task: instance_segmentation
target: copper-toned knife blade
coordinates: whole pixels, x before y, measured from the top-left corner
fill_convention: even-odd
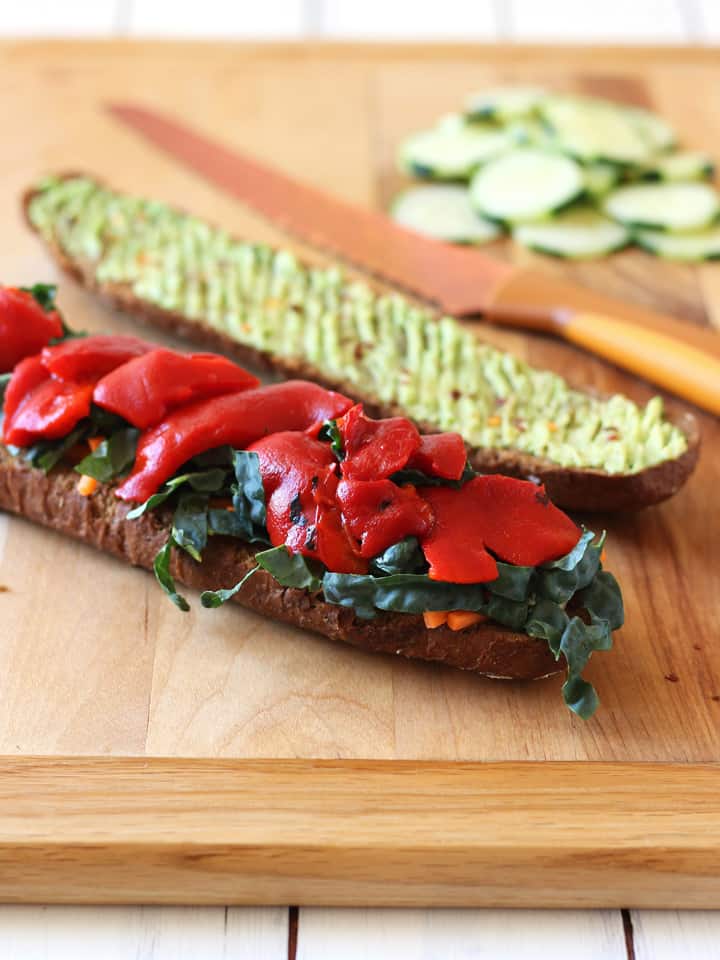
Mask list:
[[[330,251],[376,276],[389,280],[455,314],[480,314],[492,300],[494,293],[513,271],[511,266],[477,252],[449,246],[404,229],[382,214],[338,199],[315,187],[304,184],[236,149],[231,150],[165,115],[135,105],[107,104],[111,114],[142,135],[156,146],[255,210],[286,231],[316,247]]]
[[[434,303],[447,312],[461,317],[483,314],[486,320],[564,335],[556,320],[557,313],[578,310],[602,312],[674,337],[716,356],[720,356],[720,337],[715,331],[675,319],[671,316],[578,286],[537,270],[515,267],[473,249],[451,246],[406,230],[384,215],[334,197],[317,188],[304,184],[243,152],[226,147],[161,112],[132,104],[110,103],[105,106],[114,117],[173,158],[301,240],[332,253],[374,275]]]

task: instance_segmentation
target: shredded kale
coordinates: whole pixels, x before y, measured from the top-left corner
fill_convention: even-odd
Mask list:
[[[201,595],[201,603],[204,608],[217,608],[235,596],[244,585],[261,567],[255,566],[248,571],[232,588],[213,591],[204,591]]]
[[[140,431],[132,427],[124,427],[113,433],[109,438],[102,441],[97,448],[84,458],[75,468],[78,473],[90,476],[102,483],[106,483],[119,478],[127,474],[134,463],[137,444]]]
[[[23,291],[29,293],[42,308],[46,312],[53,312],[56,308],[56,302],[57,286],[52,284],[37,283],[29,287],[19,287]]]
[[[318,435],[318,439],[322,441],[329,442],[332,450],[337,460],[341,462],[345,459],[345,452],[343,440],[337,424],[337,420],[331,419],[325,421],[322,426]]]
[[[174,604],[183,612],[188,612],[190,608],[186,599],[177,592],[175,583],[170,571],[170,567],[171,553],[174,543],[172,535],[167,542],[156,555],[153,566],[155,576],[160,586]]]
[[[387,575],[406,573],[418,573],[426,571],[427,565],[417,538],[410,536],[389,547],[385,551],[370,562],[370,572],[374,575],[379,577]]]
[[[470,480],[479,475],[466,461],[463,472],[458,480],[450,480],[427,474],[420,470],[407,468],[396,472],[389,478],[396,484],[400,486],[408,484],[421,487],[426,486],[447,486],[458,490]]]
[[[278,546],[256,554],[255,559],[259,566],[268,572],[283,586],[295,588],[306,589],[312,592],[318,591],[324,585],[324,577],[329,576],[322,564],[298,553],[290,553],[285,546]]]

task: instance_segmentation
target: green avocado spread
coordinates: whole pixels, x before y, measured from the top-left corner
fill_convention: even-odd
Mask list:
[[[43,180],[29,206],[30,221],[45,238],[58,244],[71,259],[93,265],[97,283],[129,284],[137,297],[217,329],[241,343],[278,358],[300,360],[320,371],[324,379],[346,384],[357,394],[400,406],[409,417],[445,431],[458,431],[471,446],[519,450],[566,467],[599,469],[609,473],[633,473],[682,454],[688,445],[684,433],[665,419],[661,399],[655,396],[643,409],[620,394],[601,400],[572,389],[559,374],[532,368],[514,356],[480,341],[471,331],[450,317],[439,318],[398,295],[380,295],[361,283],[348,281],[337,268],[308,268],[290,252],[237,240],[222,230],[159,202],[118,194],[85,177]]]

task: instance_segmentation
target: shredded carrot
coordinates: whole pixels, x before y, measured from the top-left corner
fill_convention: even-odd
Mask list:
[[[550,432],[556,432],[558,429],[557,424],[553,421],[548,421],[547,425]]]
[[[209,501],[209,507],[216,509],[223,509],[231,511],[233,510],[232,501],[226,497],[211,497]]]
[[[447,614],[447,623],[451,630],[458,631],[475,624],[481,623],[487,620],[486,616],[479,613],[467,611],[452,611]]]
[[[96,436],[88,438],[88,444],[92,452],[93,452],[103,443],[106,438],[102,436]]]
[[[606,549],[602,549],[600,556],[600,562],[605,565],[607,553],[606,555]]]
[[[91,496],[97,489],[99,485],[96,479],[88,475],[82,475],[78,481],[77,488],[78,493],[83,496]]]
[[[433,629],[443,625],[447,621],[448,615],[447,611],[427,611],[423,613],[423,618],[426,628]]]
[[[494,415],[487,418],[487,424],[490,426],[499,426],[501,423],[501,419],[498,415]]]

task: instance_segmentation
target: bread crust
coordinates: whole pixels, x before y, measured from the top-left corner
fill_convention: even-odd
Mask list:
[[[268,573],[260,569],[233,599],[240,604],[266,616],[371,652],[396,654],[407,658],[434,661],[489,677],[528,680],[551,675],[561,670],[544,641],[495,624],[479,624],[457,632],[443,626],[428,631],[421,616],[383,612],[370,621],[357,618],[351,609],[330,604],[304,590],[283,587]],[[168,539],[171,525],[171,511],[161,508],[134,520],[126,520],[130,506],[115,498],[113,486],[103,485],[90,498],[77,492],[78,473],[61,464],[47,475],[10,454],[0,443],[0,508],[68,535],[137,566],[151,570],[155,556]],[[253,546],[231,538],[213,536],[204,551],[201,565],[180,550],[173,550],[171,572],[178,582],[200,591],[232,587],[255,563]]]
[[[469,462],[478,472],[501,473],[516,477],[537,479],[544,484],[551,499],[564,509],[595,512],[635,510],[658,503],[674,495],[686,482],[697,464],[701,441],[698,421],[689,411],[668,407],[667,419],[678,427],[687,438],[687,448],[682,455],[637,472],[612,474],[597,469],[564,467],[546,458],[536,457],[520,450],[468,447]],[[40,237],[55,261],[63,271],[110,304],[142,322],[227,354],[241,363],[287,377],[298,377],[311,380],[363,403],[369,415],[378,417],[408,416],[400,405],[384,403],[370,393],[359,392],[354,385],[330,378],[310,364],[273,355],[239,343],[228,335],[176,312],[165,310],[137,297],[128,284],[97,284],[93,264],[70,259],[59,245]],[[37,233],[28,216],[28,209],[36,190],[32,188],[23,194],[23,210],[27,224]],[[438,432],[439,427],[431,423],[415,421],[422,433]],[[86,175],[76,171],[59,175],[66,178]]]

